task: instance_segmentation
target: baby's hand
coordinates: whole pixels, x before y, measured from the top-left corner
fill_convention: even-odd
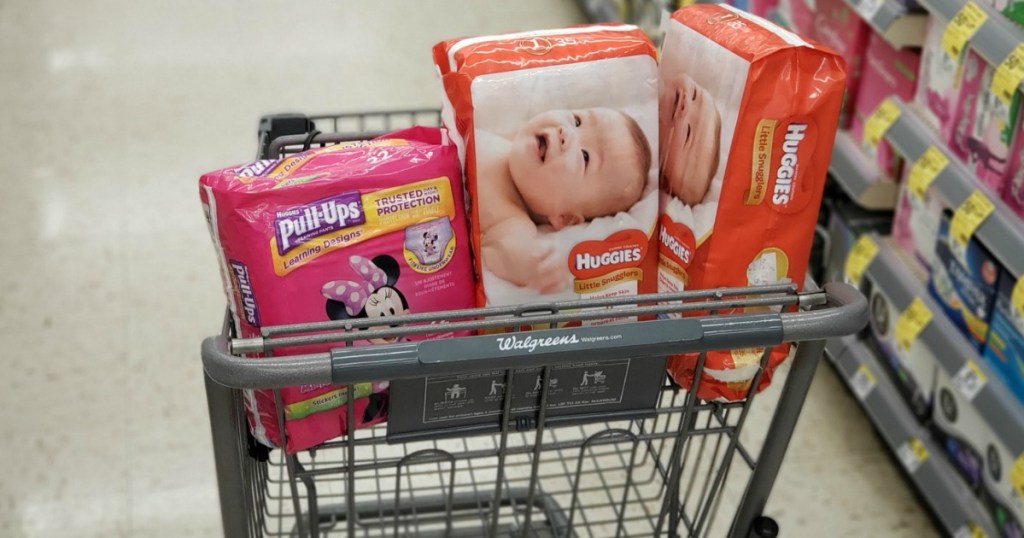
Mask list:
[[[532,265],[535,269],[534,276],[531,280],[528,287],[542,294],[560,293],[567,288],[570,276],[564,258],[556,254],[554,246],[547,242],[538,241],[537,246],[532,256]]]

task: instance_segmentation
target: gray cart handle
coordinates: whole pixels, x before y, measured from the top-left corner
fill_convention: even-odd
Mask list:
[[[441,375],[494,369],[499,370],[628,357],[644,357],[713,350],[773,346],[781,343],[819,340],[852,334],[865,327],[868,317],[867,302],[862,294],[847,284],[830,282],[821,291],[803,295],[823,295],[823,307],[795,312],[725,315],[656,320],[598,326],[560,328],[383,345],[335,348],[328,352],[256,359],[239,357],[230,352],[228,339],[223,335],[204,339],[201,352],[205,370],[211,379],[223,385],[236,388],[269,389],[308,384],[340,384]]]

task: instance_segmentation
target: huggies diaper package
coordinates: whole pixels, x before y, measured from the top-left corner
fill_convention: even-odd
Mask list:
[[[920,52],[912,49],[896,49],[877,33],[871,31],[865,55],[865,62],[854,107],[854,114],[851,130],[856,140],[863,140],[863,130],[866,120],[887,97],[895,96],[905,101],[911,100],[915,92],[920,61]],[[899,174],[901,159],[884,139],[875,147],[870,147],[866,143],[862,145],[871,158],[877,163],[881,172],[892,178],[896,178]]]
[[[1003,192],[1004,182],[1010,173],[1009,167],[1014,139],[1019,127],[1021,92],[1014,92],[1008,101],[1004,101],[990,88],[995,69],[972,49],[968,52],[964,65],[964,74],[957,109],[955,126],[950,143],[952,150],[973,168],[978,178],[996,192]]]
[[[658,210],[657,173],[657,68],[654,48],[647,36],[634,26],[610,24],[484,37],[454,39],[437,44],[432,51],[444,90],[442,120],[451,130],[464,163],[476,270],[480,276],[476,297],[479,305],[507,305],[543,301],[614,297],[656,291],[657,254],[654,237]]]
[[[1013,292],[1016,281],[1009,272],[1004,271],[1000,277],[995,304],[984,354],[984,358],[1003,379],[1008,388],[1014,393],[1020,402],[1024,405],[1024,312],[1022,303],[1014,304]]]
[[[456,150],[438,129],[414,128],[371,141],[342,144],[301,153],[282,159],[261,161],[205,174],[200,180],[200,196],[218,255],[237,335],[241,337],[258,336],[262,326],[316,321],[381,318],[381,326],[388,326],[388,318],[407,313],[469,308],[474,305],[468,234],[464,220],[460,169]],[[281,388],[288,451],[302,450],[347,432],[346,391],[340,386],[322,385]],[[251,429],[256,439],[272,447],[283,444],[272,390],[244,391]],[[387,381],[355,385],[355,428],[377,423],[387,418]],[[278,349],[276,355],[325,350],[324,346],[298,350]],[[389,343],[396,340],[359,340],[354,345]],[[433,337],[453,336],[440,329]]]
[[[662,207],[660,241],[659,290],[664,292],[785,282],[803,283],[843,95],[845,78],[843,61],[838,56],[764,20],[724,5],[694,5],[675,12],[667,26],[660,69],[660,130]],[[761,349],[710,353],[698,395],[706,399],[735,399],[744,397],[758,368]],[[670,360],[670,371],[680,385],[691,385],[696,356],[681,356]],[[779,347],[769,360],[772,369],[786,357],[789,348]],[[761,387],[770,383],[771,367],[762,378]]]
[[[862,69],[862,60],[871,30],[861,17],[843,0],[817,0],[818,9],[814,17],[814,27],[811,37],[833,50],[847,61],[847,82],[842,115],[840,121],[840,128],[847,128],[852,120],[852,105],[856,100]]]
[[[923,119],[932,127],[939,130],[944,141],[950,139],[953,122],[953,114],[958,93],[960,72],[965,50],[956,58],[951,57],[942,45],[942,36],[949,22],[939,17],[929,16],[926,36],[921,55],[921,65],[915,98]]]
[[[971,238],[961,252],[951,237],[949,228],[951,219],[948,214],[943,214],[935,248],[935,257],[931,272],[930,291],[944,309],[947,315],[980,352],[988,333],[990,317],[995,300],[996,286],[1000,271],[998,262],[977,239]]]

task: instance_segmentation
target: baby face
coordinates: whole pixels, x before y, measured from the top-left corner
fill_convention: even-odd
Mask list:
[[[688,76],[682,75],[674,80],[663,81],[660,91],[659,120],[659,132],[662,187],[688,205],[699,204],[707,193],[719,163],[719,143],[721,123],[720,116],[711,95]]]
[[[621,112],[606,107],[574,110],[552,110],[533,117],[515,136],[509,156],[509,169],[514,183],[531,213],[548,221],[557,229],[594,218],[627,210],[641,197],[647,177],[644,154],[650,155],[649,146],[633,120]]]

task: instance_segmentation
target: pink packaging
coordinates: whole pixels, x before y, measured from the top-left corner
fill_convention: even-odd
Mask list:
[[[257,336],[262,326],[303,322],[375,317],[474,307],[474,291],[457,150],[438,129],[419,127],[397,132],[373,141],[349,143],[304,152],[284,159],[261,161],[204,174],[200,180],[200,195],[217,252],[236,330],[241,337]],[[288,452],[302,450],[347,432],[345,392],[341,386],[325,385],[282,388]],[[273,447],[282,445],[272,390],[244,391],[251,430],[258,440]],[[371,425],[386,419],[388,382],[356,384],[356,428]],[[276,350],[276,356],[326,350],[322,347]],[[362,340],[354,346],[391,342]],[[452,332],[438,332],[429,338],[453,336]]]
[[[1020,118],[1020,92],[1015,92],[1008,104],[991,92],[990,87],[995,68],[989,64],[975,50],[970,50],[965,58],[960,91],[954,116],[955,120],[948,144],[956,155],[970,165],[981,182],[998,193],[1003,191],[1004,184],[1010,173],[1011,150]]]
[[[853,118],[851,130],[856,140],[862,141],[864,124],[867,118],[887,96],[895,96],[905,101],[912,100],[916,89],[917,75],[920,62],[920,52],[912,49],[895,49],[878,34],[871,31],[868,42],[862,74],[853,110]],[[884,140],[875,148],[865,147],[865,149],[884,174],[894,178],[899,174],[900,158]]]
[[[863,66],[862,61],[871,29],[856,12],[843,0],[816,0],[818,10],[815,14],[811,37],[833,50],[847,61],[847,74],[846,93],[840,119],[840,128],[848,128],[852,119],[852,105],[855,101]]]
[[[913,255],[930,271],[935,259],[935,247],[944,208],[948,205],[942,196],[934,189],[927,190],[923,200],[910,193],[906,173],[910,170],[907,166],[901,184],[893,222],[892,233],[893,239],[909,254]]]
[[[956,59],[951,58],[941,44],[941,39],[948,22],[938,17],[933,16],[929,18],[926,36],[922,51],[921,66],[915,100],[918,104],[921,116],[930,126],[938,130],[944,140],[949,140],[953,122],[953,115],[958,94],[960,69],[963,62],[964,52]]]
[[[1002,194],[1004,200],[1010,208],[1014,210],[1022,218],[1024,218],[1024,131],[1024,120],[1021,119],[1017,135],[1014,141],[1014,149],[1011,155],[1011,160],[1010,173],[1007,178],[1005,184]]]
[[[801,36],[810,36],[813,34],[815,11],[815,0],[779,0],[777,9],[784,25],[788,25],[791,30]]]

